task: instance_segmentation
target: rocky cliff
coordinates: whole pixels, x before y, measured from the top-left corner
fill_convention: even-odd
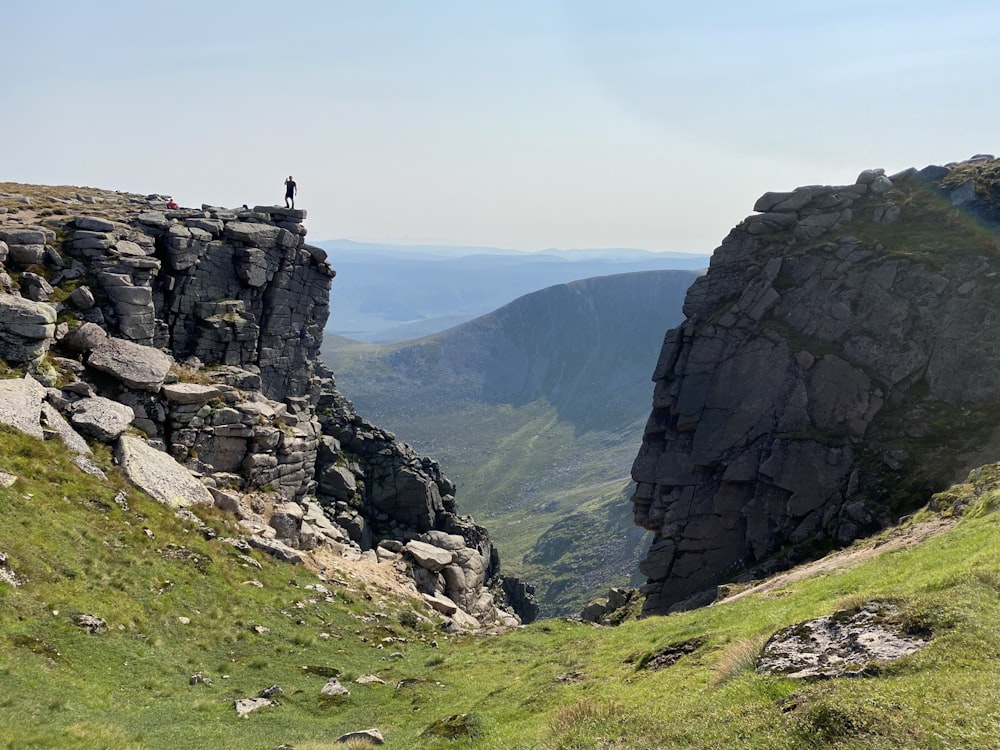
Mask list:
[[[419,456],[387,432],[362,419],[336,389],[333,376],[317,359],[334,275],[323,250],[305,243],[304,211],[265,206],[232,210],[212,206],[170,210],[166,198],[93,190],[0,184],[0,352],[8,380],[0,380],[0,421],[40,436],[62,436],[84,470],[98,473],[85,438],[112,446],[119,464],[134,483],[169,504],[212,503],[238,516],[244,534],[232,544],[255,547],[292,562],[302,561],[314,550],[355,558],[364,555],[409,572],[426,601],[461,627],[518,622],[512,602],[526,620],[535,614],[529,590],[521,583],[500,577],[498,556],[486,531],[456,509],[454,487],[433,460]]]
[[[967,161],[886,176],[882,170],[865,170],[851,186],[806,186],[787,193],[766,193],[714,253],[708,273],[691,286],[684,305],[685,322],[667,333],[654,376],[653,408],[633,470],[635,522],[656,534],[640,570],[647,576],[645,614],[657,614],[710,601],[715,584],[728,580],[746,580],[779,569],[876,530],[911,510],[927,496],[996,454],[1000,438],[1000,161],[979,155]]]

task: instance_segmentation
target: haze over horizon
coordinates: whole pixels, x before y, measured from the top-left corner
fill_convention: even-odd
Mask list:
[[[310,238],[405,244],[464,245],[519,249],[622,247],[709,253],[763,192],[816,183],[850,183],[863,168],[899,169],[962,159],[993,148],[1000,104],[992,97],[1000,56],[994,38],[1000,6],[981,0],[850,0],[823,6],[779,0],[766,8],[719,0],[693,4],[641,0],[612,4],[588,0],[517,0],[501,4],[442,0],[432,3],[308,1],[283,8],[256,0],[208,3],[180,0],[165,5],[105,0],[84,4],[55,0],[45,3],[8,3],[3,15],[8,113],[0,121],[4,180],[172,194],[182,205],[282,204],[284,178],[291,173],[299,184],[298,207],[308,209]]]

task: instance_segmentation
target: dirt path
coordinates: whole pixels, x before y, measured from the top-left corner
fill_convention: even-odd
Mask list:
[[[717,601],[712,605],[732,602],[754,594],[763,594],[795,583],[811,577],[851,567],[876,557],[887,551],[918,545],[930,537],[950,529],[957,523],[958,518],[935,518],[927,521],[893,529],[885,537],[861,542],[847,549],[832,553],[816,561],[802,565],[764,580],[723,599]]]

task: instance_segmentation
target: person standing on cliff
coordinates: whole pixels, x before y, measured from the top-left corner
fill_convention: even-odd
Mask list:
[[[285,202],[286,208],[290,208],[294,209],[294,200],[297,193],[297,185],[290,174],[285,182]]]

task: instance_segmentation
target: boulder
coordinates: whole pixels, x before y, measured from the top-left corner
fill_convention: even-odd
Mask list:
[[[281,229],[272,225],[242,222],[230,222],[225,225],[224,236],[256,247],[273,247]]]
[[[211,504],[213,499],[207,488],[186,469],[169,455],[150,446],[145,441],[123,434],[119,439],[116,450],[116,459],[123,469],[131,482],[159,501],[173,507],[185,507],[197,503]]]
[[[113,400],[98,396],[80,399],[70,407],[70,420],[76,429],[102,442],[111,443],[118,439],[136,417],[132,408]]]
[[[61,438],[69,450],[77,454],[90,455],[92,451],[84,439],[64,418],[57,409],[46,402],[42,402],[42,420],[46,428],[50,430]]]
[[[129,387],[134,389],[155,392],[159,391],[174,361],[172,357],[155,348],[115,338],[110,338],[93,350],[87,360],[87,364],[93,368],[111,375]]]
[[[260,535],[252,535],[246,540],[250,545],[255,548],[284,562],[296,564],[300,564],[304,562],[306,558],[300,552],[275,539],[268,539]]]
[[[445,550],[454,551],[461,550],[466,547],[466,541],[461,535],[453,534],[449,534],[442,531],[434,530],[425,533],[421,535],[420,540],[434,546]]]
[[[162,385],[161,392],[171,404],[184,405],[197,405],[204,404],[212,399],[220,396],[222,392],[218,386],[189,383],[175,383]]]
[[[927,645],[929,640],[907,633],[897,605],[881,602],[870,602],[855,611],[844,611],[788,627],[774,634],[765,645],[756,663],[757,672],[763,674],[777,674],[787,678],[814,679],[862,675],[874,664],[881,664],[915,652]]]
[[[89,287],[85,285],[81,285],[72,292],[69,297],[69,301],[74,308],[81,311],[88,310],[94,306],[95,300],[94,296]]]
[[[31,436],[41,439],[44,435],[40,422],[45,391],[44,387],[30,376],[18,379],[0,380],[0,422]]]
[[[86,322],[77,328],[71,331],[60,340],[60,347],[72,353],[87,353],[99,347],[109,340],[109,336],[101,326],[91,322]]]
[[[336,677],[330,677],[321,689],[320,694],[323,699],[336,701],[345,699],[351,695],[348,689],[342,685]]]
[[[422,598],[430,607],[442,614],[452,617],[459,608],[457,604],[448,597],[441,594],[433,594],[423,593]]]
[[[22,296],[30,300],[37,302],[47,302],[54,291],[53,287],[49,283],[46,279],[38,274],[29,272],[25,272],[21,274],[19,283]]]
[[[251,713],[265,707],[273,707],[279,705],[277,702],[267,698],[256,697],[248,699],[239,699],[235,701],[234,706],[238,716],[244,718]]]
[[[423,542],[412,540],[405,545],[404,550],[411,555],[417,564],[426,569],[433,572],[438,572],[442,570],[454,560],[451,552]]]
[[[73,219],[74,226],[78,229],[99,232],[110,232],[114,231],[115,227],[114,223],[101,217],[89,216],[78,216]]]
[[[56,312],[52,306],[42,302],[34,301],[10,294],[0,292],[0,358],[10,364],[18,364],[29,363],[42,357],[47,351],[55,334]]]

